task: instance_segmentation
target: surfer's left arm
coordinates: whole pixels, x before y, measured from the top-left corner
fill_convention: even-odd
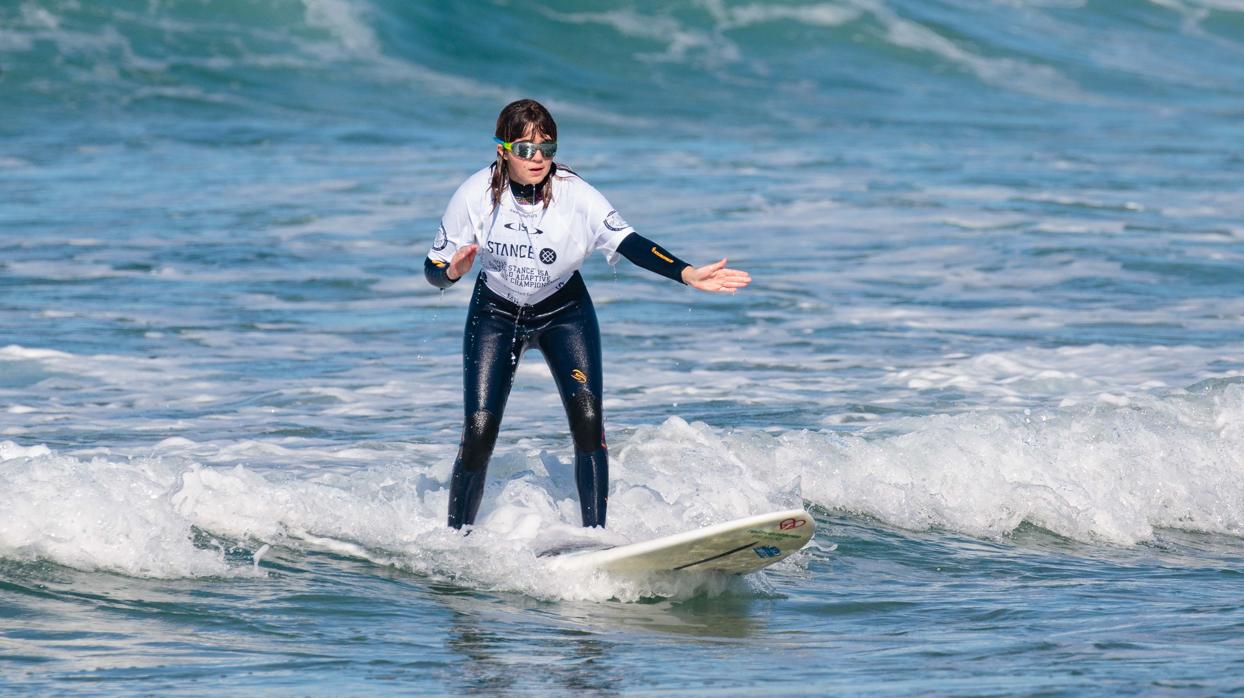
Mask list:
[[[680,259],[656,243],[635,232],[630,232],[618,246],[617,252],[635,265],[697,289],[709,292],[731,293],[750,284],[750,277],[746,272],[725,267],[726,259],[698,268]]]
[[[634,232],[630,232],[617,247],[617,252],[635,265],[681,283],[687,283],[682,277],[682,271],[692,266],[678,258],[654,242]]]
[[[610,264],[615,264],[618,256],[624,257],[635,265],[700,290],[711,292],[731,293],[750,284],[750,277],[746,272],[726,268],[724,258],[718,262],[697,268],[682,260],[653,241],[639,234],[618,213],[601,194],[589,185],[582,183],[580,193],[583,198],[583,208],[590,230],[592,246],[605,251]]]

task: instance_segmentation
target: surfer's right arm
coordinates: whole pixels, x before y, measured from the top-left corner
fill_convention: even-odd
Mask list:
[[[452,285],[470,270],[478,251],[476,239],[486,188],[488,169],[484,168],[467,179],[454,193],[441,220],[434,242],[425,259],[424,270],[426,280],[436,288],[445,289]]]
[[[431,285],[442,290],[452,285],[470,270],[478,251],[478,245],[472,244],[457,249],[449,262],[436,259],[430,256],[426,258],[424,267],[425,277]]]
[[[458,280],[448,278],[449,264],[445,262],[426,257],[425,259],[424,270],[426,280],[435,287],[439,289],[446,289]]]

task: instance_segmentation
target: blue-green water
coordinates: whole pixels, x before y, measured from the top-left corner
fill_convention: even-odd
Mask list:
[[[14,0],[0,4],[0,679],[4,692],[125,694],[610,693],[669,695],[1221,693],[1244,691],[1241,537],[1244,528],[1244,6],[1228,0],[979,3],[852,0],[839,2],[419,3],[394,0],[233,0],[100,3]],[[545,101],[560,123],[561,159],[593,183],[643,233],[697,264],[727,256],[755,282],[735,297],[701,295],[634,268],[591,261],[584,271],[602,321],[612,481],[609,531],[578,530],[565,420],[548,372],[534,352],[520,366],[476,533],[464,540],[443,527],[447,480],[461,425],[460,347],[467,289],[437,293],[422,280],[422,261],[453,188],[490,159],[492,122],[503,103],[525,95]],[[817,537],[806,552],[753,577],[555,575],[535,553],[580,537],[621,543],[802,503],[817,515]]]

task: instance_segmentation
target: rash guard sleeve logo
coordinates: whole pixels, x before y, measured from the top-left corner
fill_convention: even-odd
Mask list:
[[[630,227],[628,223],[624,220],[616,210],[611,210],[602,223],[609,229],[615,231],[621,231]]]
[[[433,248],[434,251],[439,251],[444,250],[447,245],[447,235],[443,223],[439,227],[439,228],[434,241]]]

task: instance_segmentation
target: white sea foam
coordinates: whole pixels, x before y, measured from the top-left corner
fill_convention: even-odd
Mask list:
[[[6,442],[0,444],[0,511],[0,556],[21,559],[47,559],[80,569],[113,571],[138,576],[169,577],[223,575],[233,573],[224,562],[223,550],[197,548],[192,541],[191,522],[176,514],[166,496],[174,480],[171,470],[154,461],[116,461],[58,456],[39,446],[25,448]]]
[[[1095,405],[1028,414],[980,413],[922,419],[905,435],[874,440],[854,436],[829,441],[815,435],[793,436],[787,457],[800,461],[811,450],[821,454],[804,468],[804,496],[824,506],[866,513],[891,523],[914,528],[939,526],[983,536],[1005,535],[1026,521],[1074,539],[1129,544],[1150,539],[1156,526],[1239,535],[1244,534],[1244,513],[1237,504],[1244,498],[1244,387],[1238,383],[1203,394]]]
[[[610,27],[623,36],[652,40],[665,44],[665,52],[658,54],[639,54],[639,58],[655,62],[684,62],[693,61],[716,67],[735,62],[742,57],[736,44],[717,33],[687,26],[672,17],[645,15],[629,10],[613,10],[598,12],[554,13],[543,9],[548,18],[573,24],[598,24]]]
[[[160,577],[254,573],[254,558],[229,562],[222,551],[193,538],[194,528],[259,549],[264,545],[325,547],[477,588],[516,591],[543,598],[632,599],[720,590],[722,582],[711,577],[622,579],[603,574],[553,575],[535,556],[541,549],[574,541],[624,543],[808,502],[830,509],[867,514],[888,524],[917,529],[940,527],[986,537],[1006,536],[1026,521],[1078,540],[1130,544],[1150,539],[1157,526],[1244,536],[1244,382],[1219,381],[1196,390],[1025,413],[986,411],[956,415],[909,418],[897,436],[742,430],[725,433],[676,418],[637,431],[613,447],[609,530],[581,530],[570,462],[541,451],[503,452],[493,462],[476,532],[465,539],[443,526],[449,463],[417,464],[425,458],[362,446],[346,459],[330,450],[275,448],[275,444],[240,443],[231,456],[269,465],[208,467],[177,456],[201,446],[184,437],[163,442],[148,458],[76,457],[7,442],[0,443],[0,511],[0,556],[50,559],[70,566]],[[316,460],[327,463],[313,468],[287,466]]]
[[[935,55],[962,67],[990,85],[1042,97],[1060,100],[1091,101],[1096,99],[1053,67],[1009,58],[996,58],[979,55],[933,29],[918,22],[906,19],[879,0],[852,0],[854,5],[873,16],[885,28],[887,40],[898,46]]]
[[[52,453],[45,447],[0,443],[1,507],[15,514],[0,525],[0,555],[25,559],[40,558],[79,568],[153,577],[253,574],[255,565],[226,561],[223,550],[193,539],[193,528],[245,543],[258,550],[273,544],[320,547],[483,588],[523,592],[544,598],[635,599],[651,596],[682,596],[728,588],[732,583],[714,575],[617,577],[603,574],[555,572],[537,560],[538,551],[572,542],[622,543],[790,505],[799,495],[750,483],[743,492],[733,492],[746,480],[745,465],[685,423],[671,427],[674,439],[696,442],[688,446],[734,472],[711,488],[695,480],[696,469],[620,456],[615,462],[614,515],[610,530],[580,529],[570,465],[543,453],[502,456],[495,461],[481,516],[473,535],[466,538],[444,526],[448,467],[391,466],[318,468],[314,471],[172,464],[181,458],[79,458]],[[241,443],[253,458],[307,458],[308,454]],[[194,443],[180,438],[162,443],[160,450],[184,451]]]
[[[1244,13],[1244,0],[1149,0],[1151,4],[1177,11],[1188,17],[1190,21],[1198,21],[1204,18],[1207,10],[1212,9],[1227,12]]]
[[[1174,387],[1167,382],[1188,377],[1190,367],[1213,364],[1214,354],[1198,347],[1125,347],[1091,345],[1051,349],[1030,349],[969,355],[946,355],[934,364],[893,371],[884,378],[887,383],[904,386],[915,390],[954,389],[970,394],[989,396],[988,401],[1001,404],[1021,402],[1038,395],[1057,400],[1065,406],[1091,401],[1100,393],[1112,391],[1143,395],[1156,388]],[[1200,378],[1227,378],[1239,374],[1231,372],[1212,371],[1202,368]]]
[[[353,53],[368,56],[379,55],[379,41],[363,15],[365,5],[337,0],[303,0],[306,12],[306,19],[309,24],[327,29],[336,37],[347,50]]]
[[[138,273],[119,271],[109,266],[100,264],[88,264],[68,261],[56,262],[34,261],[30,262],[7,262],[5,271],[12,276],[64,281],[82,279],[103,279],[124,276],[134,276]]]
[[[59,28],[60,22],[58,17],[46,9],[28,2],[21,5],[21,18],[30,26],[53,30]]]
[[[835,27],[848,23],[860,15],[860,11],[854,8],[828,3],[810,5],[752,4],[728,7],[720,0],[705,0],[704,4],[714,18],[719,28],[727,29],[783,20],[789,20],[812,26]]]

